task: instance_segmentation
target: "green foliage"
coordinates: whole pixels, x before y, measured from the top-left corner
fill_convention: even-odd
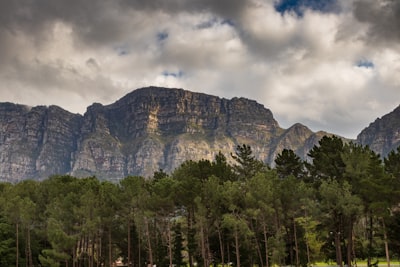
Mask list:
[[[212,173],[222,182],[235,180],[235,174],[232,167],[228,164],[227,159],[219,150],[219,153],[215,156],[215,160],[212,163]]]
[[[345,164],[342,158],[342,154],[344,150],[344,146],[343,141],[339,137],[333,136],[331,137],[325,136],[319,141],[319,145],[312,148],[308,154],[308,155],[312,160],[312,164],[307,164],[308,169],[311,175],[316,181],[333,178],[333,179],[342,180],[345,168]]]
[[[285,259],[287,255],[286,244],[284,238],[284,230],[285,229],[281,228],[276,231],[275,235],[269,238],[268,243],[269,248],[270,246],[271,252],[270,259],[272,264],[275,264],[279,266],[284,264],[284,259]]]
[[[396,151],[391,151],[384,160],[385,168],[386,172],[391,175],[398,180],[400,180],[400,146],[399,146]]]
[[[304,164],[300,157],[296,155],[293,151],[294,150],[287,149],[283,149],[281,153],[276,156],[275,163],[276,164],[275,168],[279,176],[282,178],[292,175],[297,178],[302,178],[306,175],[305,174]]]
[[[69,255],[65,253],[61,253],[51,249],[44,249],[46,250],[42,250],[42,254],[39,255],[39,260],[42,266],[54,267],[58,267],[60,266],[60,262],[69,259]]]
[[[318,232],[318,228],[321,224],[321,223],[310,216],[307,216],[303,217],[297,217],[295,221],[304,229],[304,237],[306,245],[307,247],[308,245],[310,259],[307,263],[308,265],[312,264],[323,259],[321,254],[321,250],[324,243],[324,241],[322,241],[320,236]]]
[[[186,266],[183,261],[183,257],[182,252],[184,248],[183,246],[183,242],[184,240],[182,234],[181,224],[179,223],[177,223],[174,228],[174,232],[173,253],[173,263],[178,267]]]
[[[321,205],[324,208],[328,215],[331,215],[333,219],[337,219],[336,215],[353,216],[359,214],[361,211],[361,199],[357,196],[352,194],[352,189],[350,184],[346,182],[340,184],[335,180],[331,179],[322,182],[320,187]]]
[[[238,145],[236,148],[235,154],[231,154],[232,158],[238,163],[233,167],[237,175],[239,180],[243,180],[244,181],[249,179],[257,173],[263,170],[265,166],[263,162],[255,158],[252,151],[251,146],[244,144],[242,146]]]
[[[389,154],[384,162],[368,148],[352,143],[344,144],[340,137],[323,137],[309,153],[311,161],[305,164],[292,150],[285,149],[277,156],[275,169],[270,169],[254,156],[250,146],[246,145],[238,146],[232,156],[236,164],[230,165],[223,153],[218,153],[214,160],[186,161],[169,175],[160,169],[151,180],[136,176],[128,176],[117,184],[90,177],[80,179],[70,176],[53,176],[41,182],[27,181],[16,184],[0,183],[0,266],[40,266],[107,266],[120,256],[125,263],[131,262],[131,266],[142,266],[151,263],[166,267],[171,263],[180,266],[208,265],[234,262],[236,266],[295,265],[308,265],[321,259],[350,263],[354,256],[368,258],[371,264],[373,256],[384,257],[386,240],[391,253],[398,252],[400,244],[397,240],[400,233],[398,208],[399,198],[399,160],[400,149]]]
[[[0,217],[0,266],[11,266],[15,264],[15,251],[14,230],[12,226],[8,223],[7,223],[3,217]]]

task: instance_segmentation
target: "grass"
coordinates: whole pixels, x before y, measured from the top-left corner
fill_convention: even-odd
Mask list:
[[[332,266],[336,266],[336,263],[334,262],[326,263],[328,262],[318,262],[314,264],[312,264],[312,266],[323,267]],[[362,267],[366,267],[367,265],[367,261],[365,260],[357,260],[355,265],[353,266]],[[400,261],[398,260],[391,260],[390,262],[390,266],[393,267],[400,267]],[[379,259],[378,265],[376,266],[382,267],[386,267],[387,265],[387,263],[385,259]],[[377,259],[372,259],[373,264],[376,260]]]

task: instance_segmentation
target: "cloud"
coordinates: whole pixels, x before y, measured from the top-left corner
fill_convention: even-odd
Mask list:
[[[356,0],[354,3],[354,15],[357,20],[368,25],[368,34],[364,36],[369,42],[376,43],[384,45],[389,44],[396,44],[397,46],[400,39],[400,2],[396,0]]]
[[[28,1],[16,0],[8,3],[0,2],[0,80],[1,101],[11,101],[30,105],[55,104],[74,112],[83,112],[92,102],[111,103],[135,88],[152,85],[183,88],[228,98],[239,96],[254,99],[270,108],[283,127],[289,127],[298,121],[315,130],[327,130],[354,138],[358,132],[376,118],[390,111],[400,103],[399,85],[400,55],[397,43],[399,32],[389,25],[398,25],[398,5],[396,1],[348,0],[331,0],[320,6],[316,0],[298,0],[278,11],[276,0],[191,0],[147,0],[93,0],[89,1],[71,0],[57,0]]]
[[[136,10],[143,10],[149,12],[160,11],[171,14],[178,14],[182,12],[195,13],[211,13],[218,16],[222,17],[225,19],[236,19],[248,5],[253,5],[255,1],[249,0],[221,0],[217,1],[211,0],[194,0],[190,1],[180,0],[172,0],[168,1],[158,0],[150,0],[146,1],[136,0],[123,0],[119,2],[124,6],[128,6]]]

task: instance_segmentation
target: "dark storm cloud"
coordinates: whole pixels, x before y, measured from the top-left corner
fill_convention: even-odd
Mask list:
[[[369,41],[382,44],[393,43],[400,41],[400,1],[396,0],[356,0],[354,3],[354,15],[357,20],[361,22],[369,24],[369,29],[367,37]]]
[[[121,3],[136,9],[145,10],[161,10],[168,13],[185,12],[210,12],[223,17],[227,19],[234,19],[239,16],[245,7],[252,2],[248,0],[191,0],[172,0],[168,1],[162,0],[149,0],[145,1],[141,0],[122,0]]]
[[[7,31],[16,35],[20,34],[30,36],[39,46],[41,42],[46,42],[47,37],[51,37],[51,30],[55,22],[61,22],[71,26],[74,32],[78,37],[88,41],[99,42],[99,43],[118,38],[118,35],[122,34],[119,25],[118,17],[112,13],[117,7],[113,5],[113,1],[81,1],[77,0],[61,1],[53,1],[49,0],[37,1],[32,1],[16,0],[14,1],[2,1],[0,5],[0,17],[1,31]]]
[[[16,0],[12,1],[0,1],[0,31],[8,31],[12,33],[22,32],[34,36],[39,34],[44,36],[50,32],[47,26],[49,26],[58,21],[68,24],[73,27],[73,32],[79,40],[90,45],[99,44],[107,44],[112,41],[118,41],[129,31],[131,35],[135,33],[132,23],[132,14],[129,12],[137,12],[148,13],[149,16],[156,15],[156,12],[162,12],[168,14],[173,14],[183,12],[211,12],[226,19],[235,20],[250,1],[236,0],[193,0],[189,1],[183,0],[172,0],[168,1],[160,0],[120,0],[116,1],[96,0],[91,1],[71,0],[43,0],[39,1],[27,0]],[[38,42],[46,37],[39,37]]]

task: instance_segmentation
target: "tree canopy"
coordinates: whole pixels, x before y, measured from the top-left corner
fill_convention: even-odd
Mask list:
[[[309,153],[309,161],[305,162],[291,150],[285,148],[276,158],[274,167],[266,166],[261,160],[256,158],[250,146],[244,144],[236,147],[229,159],[219,152],[213,160],[186,161],[171,173],[159,170],[151,177],[128,176],[116,183],[100,180],[95,177],[79,178],[66,175],[56,175],[42,181],[24,181],[16,184],[0,183],[0,266],[60,266],[77,267],[112,266],[117,261],[121,261],[127,266],[209,266],[213,265],[226,266],[231,262],[235,266],[257,266],[268,267],[275,265],[308,266],[317,261],[334,261],[338,266],[353,265],[356,259],[365,259],[370,266],[378,258],[384,257],[388,259],[399,256],[400,212],[398,208],[400,183],[400,149],[391,153],[383,160],[368,147],[346,142],[335,136],[325,136]]]

